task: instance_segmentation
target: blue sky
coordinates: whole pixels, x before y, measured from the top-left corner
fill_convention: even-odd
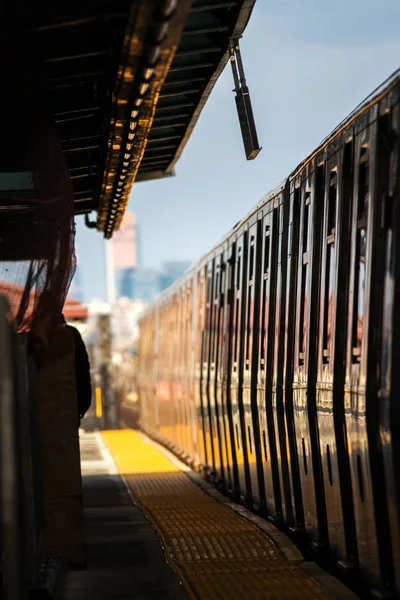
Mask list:
[[[137,212],[140,230],[140,250],[142,266],[153,268],[168,260],[195,260],[240,219],[266,193],[283,178],[367,95],[400,65],[400,0],[270,0],[258,0],[251,20],[240,43],[255,116],[259,139],[263,149],[255,161],[246,162],[235,106],[231,72],[229,64],[217,83],[176,168],[176,178],[140,183],[133,186],[128,209]],[[85,228],[82,218],[77,218],[77,241],[84,298],[105,297],[104,254],[103,238],[98,232]]]

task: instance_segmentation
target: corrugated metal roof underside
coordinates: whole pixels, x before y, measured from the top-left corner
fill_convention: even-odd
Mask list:
[[[241,37],[256,0],[234,0],[222,2],[206,0],[193,0],[191,10],[187,18],[180,42],[169,72],[161,91],[147,145],[135,181],[141,181],[163,177],[173,174],[173,167],[180,155],[191,133],[201,111],[215,83],[228,60],[228,47],[230,38],[234,36]]]

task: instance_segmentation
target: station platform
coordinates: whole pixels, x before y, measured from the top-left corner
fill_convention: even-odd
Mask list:
[[[313,563],[306,562],[288,538],[269,523],[257,517],[242,507],[231,503],[169,452],[139,432],[131,430],[81,434],[81,453],[84,494],[87,549],[87,570],[69,572],[62,594],[63,600],[102,599],[106,600],[129,599],[136,600],[171,599],[262,600],[301,599],[326,600],[336,598],[348,600],[357,598],[352,592]]]

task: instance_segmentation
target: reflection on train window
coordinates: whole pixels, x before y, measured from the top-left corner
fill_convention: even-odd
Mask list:
[[[238,290],[240,287],[241,262],[241,258],[240,254],[241,252],[241,248],[239,248],[238,251],[237,265],[236,280],[236,286]]]
[[[255,247],[255,236],[251,235],[249,242],[249,271],[248,286],[247,309],[246,334],[246,348],[245,367],[247,371],[250,367],[251,348],[252,336],[252,315],[254,299],[254,290],[253,283],[254,269]]]
[[[335,256],[336,256],[334,242],[328,245],[326,257],[325,278],[324,316],[323,329],[323,361],[325,364],[329,364],[331,345],[332,323],[332,308],[334,284]]]
[[[234,319],[235,325],[235,330],[234,351],[234,363],[237,363],[238,353],[238,342],[239,320],[239,314],[240,302],[238,297],[237,296],[236,302]],[[234,370],[236,370],[236,364],[234,364]]]
[[[207,280],[207,302],[210,302],[212,298],[212,281],[211,274],[209,274]]]
[[[359,219],[366,215],[368,209],[369,193],[369,149],[367,145],[361,148],[360,154],[359,177],[358,204],[358,217]]]
[[[219,294],[219,290],[220,274],[220,268],[221,267],[217,266],[216,273],[216,279],[214,291],[214,299],[217,299]]]
[[[302,365],[304,364],[305,354],[306,338],[307,316],[307,301],[308,279],[308,264],[304,264],[302,267],[301,296],[300,318],[299,321],[299,364]]]
[[[254,271],[254,247],[255,249],[254,242],[254,236],[251,236],[250,241],[250,249],[249,268],[249,281],[253,281]]]
[[[366,229],[362,228],[357,231],[356,258],[356,263],[354,283],[354,296],[353,315],[352,350],[353,362],[360,362],[363,329],[365,297],[365,264],[366,252],[367,234]]]
[[[219,290],[221,295],[224,294],[225,288],[225,263],[222,263],[221,261],[221,267],[220,286],[220,290]]]
[[[265,363],[266,331],[266,323],[268,307],[268,292],[267,279],[263,279],[262,297],[262,301],[261,324],[260,347],[260,369],[263,370],[265,369]]]
[[[299,318],[299,329],[298,333],[299,339],[299,365],[303,365],[305,357],[306,336],[307,322],[307,300],[308,282],[309,242],[309,209],[311,201],[311,192],[307,191],[305,194],[302,215],[303,222],[302,235],[302,250],[301,283],[301,302]]]
[[[248,295],[247,318],[247,329],[246,352],[246,369],[249,369],[250,363],[251,350],[252,328],[252,319],[253,297],[253,287],[249,287]]]
[[[329,191],[328,200],[328,230],[327,235],[329,236],[333,234],[335,230],[336,222],[336,208],[337,186],[337,171],[333,169],[330,173]]]
[[[268,275],[269,267],[270,245],[270,228],[268,224],[266,227],[264,243],[264,273]]]

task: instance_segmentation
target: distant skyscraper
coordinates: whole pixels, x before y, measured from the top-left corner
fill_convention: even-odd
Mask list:
[[[159,277],[159,286],[161,291],[169,287],[180,277],[188,270],[191,265],[191,263],[187,261],[176,261],[174,262],[168,262],[163,264],[161,270]]]
[[[141,300],[149,303],[153,301],[160,291],[159,278],[159,272],[154,270],[146,269],[137,269],[133,276],[133,296],[134,300]]]
[[[117,299],[122,297],[133,298],[133,275],[137,267],[137,239],[136,216],[132,213],[127,212],[124,216],[119,230],[114,233],[112,239],[106,242],[107,281],[108,297],[108,301],[112,306]]]
[[[135,268],[138,266],[137,261],[137,243],[136,216],[132,213],[126,212],[124,216],[119,230],[114,233],[111,242],[113,250],[114,264],[115,270],[120,269]]]

